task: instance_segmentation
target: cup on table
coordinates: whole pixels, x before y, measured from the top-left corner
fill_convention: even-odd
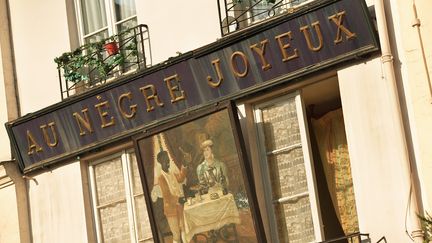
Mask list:
[[[202,196],[200,192],[196,192],[195,196],[195,200],[198,201],[202,201],[202,199],[203,201]]]
[[[192,205],[193,203],[193,198],[192,197],[188,197],[188,198],[187,202],[188,200],[188,205]]]

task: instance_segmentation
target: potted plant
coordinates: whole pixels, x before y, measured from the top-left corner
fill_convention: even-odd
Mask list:
[[[63,71],[62,74],[66,81],[75,84],[84,81],[83,85],[87,85],[92,86],[92,83],[101,81],[106,79],[116,67],[125,63],[128,58],[137,56],[137,46],[135,42],[130,43],[124,47],[124,52],[119,50],[119,46],[115,36],[99,41],[86,44],[73,51],[63,53],[61,56],[54,59],[58,69]]]
[[[118,44],[112,35],[110,38],[97,42],[89,44],[90,46],[88,47],[90,55],[89,54],[87,65],[89,69],[89,74],[94,74],[93,78],[100,79],[106,79],[112,70],[117,66],[123,63],[125,59],[124,55],[120,52],[118,48]],[[107,56],[103,55],[104,48],[107,53]]]
[[[85,64],[87,61],[85,56],[83,56],[82,47],[81,47],[71,52],[64,52],[61,56],[54,59],[55,63],[57,63],[57,68],[59,69],[63,68],[63,75],[65,80],[73,83],[77,83],[84,80],[89,80],[84,69]]]
[[[71,52],[64,52],[61,56],[54,59],[55,63],[57,63],[59,69],[63,69],[63,76],[67,82],[71,82],[75,84],[81,81],[86,81],[90,80],[90,76],[95,77],[93,74],[97,73],[96,77],[99,78],[105,79],[107,75],[110,70],[109,69],[108,64],[104,62],[104,56],[101,54],[104,49],[104,45],[105,41],[94,42],[84,45]]]
[[[117,54],[118,54],[119,50],[117,41],[113,38],[115,37],[109,37],[111,38],[107,39],[105,45],[104,43],[104,47],[109,56],[111,56]]]
[[[123,63],[125,59],[123,55],[119,52],[115,54],[109,56],[105,59],[99,58],[94,59],[88,64],[91,68],[91,70],[96,72],[97,77],[100,79],[106,79],[112,70],[119,65]]]

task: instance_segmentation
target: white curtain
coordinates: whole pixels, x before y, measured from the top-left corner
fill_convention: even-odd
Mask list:
[[[106,8],[104,0],[81,0],[82,16],[83,23],[84,29],[84,34],[86,35],[107,26],[107,23]]]
[[[116,22],[134,15],[136,14],[135,1],[136,0],[115,0],[115,6],[116,18]]]

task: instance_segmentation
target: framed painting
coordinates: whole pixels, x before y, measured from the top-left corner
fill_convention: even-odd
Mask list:
[[[243,145],[240,140],[241,135],[235,106],[231,103],[224,103],[203,111],[188,114],[134,138],[140,173],[155,242],[259,242],[265,242],[263,230],[259,211],[251,177],[251,167],[247,164]]]

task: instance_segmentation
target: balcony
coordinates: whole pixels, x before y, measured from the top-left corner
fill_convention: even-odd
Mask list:
[[[220,26],[222,37],[236,31],[257,23],[269,18],[287,13],[293,13],[299,8],[315,0],[218,0]]]
[[[118,34],[97,42],[86,44],[71,52],[67,52],[54,59],[57,64],[62,99],[81,93],[117,79],[126,75],[131,74],[151,66],[151,59],[150,37],[147,25],[138,25],[138,26],[128,29]]]

